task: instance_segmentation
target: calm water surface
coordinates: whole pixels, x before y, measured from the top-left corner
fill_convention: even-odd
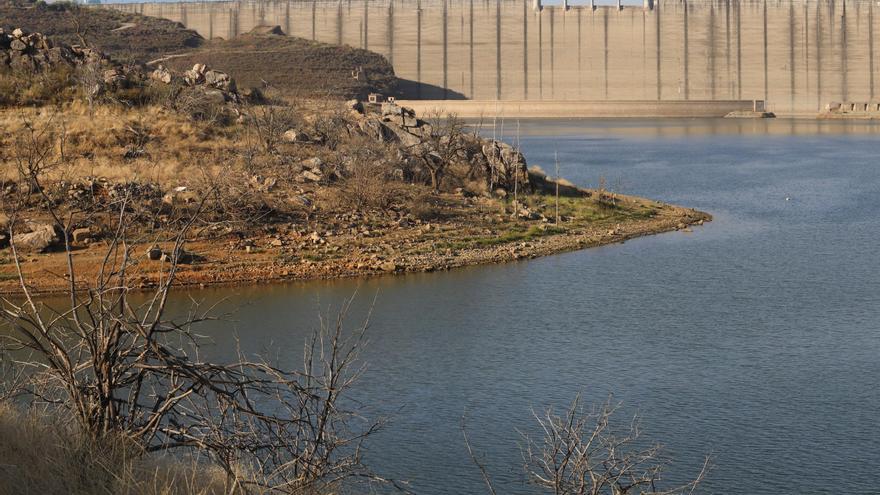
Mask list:
[[[317,315],[359,290],[352,319],[361,318],[377,293],[366,372],[356,394],[377,413],[392,416],[392,424],[371,442],[367,460],[383,474],[410,480],[416,493],[485,493],[479,474],[468,459],[459,428],[461,415],[467,414],[472,445],[484,455],[501,493],[533,493],[522,481],[517,428],[532,432],[531,409],[564,405],[580,392],[593,403],[613,394],[628,415],[639,410],[648,438],[664,443],[676,461],[669,474],[674,481],[694,474],[706,453],[714,455],[714,467],[704,488],[711,493],[749,494],[804,493],[878,493],[875,475],[880,463],[880,256],[880,127],[866,124],[795,122],[665,121],[534,121],[521,123],[522,146],[531,164],[550,164],[557,150],[564,175],[580,185],[595,185],[601,175],[627,192],[709,211],[716,220],[692,233],[671,233],[600,248],[500,266],[478,267],[451,272],[351,281],[200,291],[193,296],[223,302],[234,320],[211,329],[220,350],[230,345],[234,329],[250,349],[270,348],[297,363],[305,334],[316,326]]]

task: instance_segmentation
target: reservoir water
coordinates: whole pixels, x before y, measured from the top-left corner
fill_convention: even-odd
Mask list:
[[[358,280],[196,291],[191,296],[220,303],[232,316],[211,329],[219,350],[230,347],[235,330],[248,351],[268,348],[297,364],[305,335],[317,325],[317,317],[358,291],[350,321],[360,320],[376,297],[365,360],[368,367],[355,393],[373,413],[391,417],[390,425],[370,441],[367,462],[383,475],[410,480],[412,490],[421,494],[486,493],[480,475],[468,457],[459,428],[465,414],[472,445],[486,463],[500,493],[535,493],[523,480],[518,430],[535,431],[531,410],[565,406],[579,392],[592,404],[612,396],[623,404],[621,419],[639,411],[646,438],[663,443],[674,462],[668,473],[672,482],[694,475],[708,453],[714,466],[704,486],[704,492],[731,494],[879,493],[874,476],[880,464],[880,210],[880,126],[866,123],[795,121],[667,121],[533,121],[520,123],[521,144],[529,162],[551,170],[554,152],[558,152],[562,175],[581,185],[595,185],[602,176],[626,192],[711,212],[716,220],[690,233],[669,233],[609,246],[499,266],[477,267],[449,272]],[[507,140],[515,125],[506,124]]]

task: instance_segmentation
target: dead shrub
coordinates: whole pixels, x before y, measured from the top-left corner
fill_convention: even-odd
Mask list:
[[[245,122],[249,130],[253,132],[260,145],[261,150],[265,153],[275,153],[279,144],[284,141],[284,134],[289,130],[299,128],[300,120],[293,108],[283,106],[253,105],[247,111]]]

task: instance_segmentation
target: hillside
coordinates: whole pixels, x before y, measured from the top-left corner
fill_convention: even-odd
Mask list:
[[[205,42],[197,32],[185,28],[178,23],[162,19],[120,12],[108,9],[87,8],[69,4],[50,4],[17,0],[0,0],[0,26],[8,31],[18,27],[30,32],[39,32],[59,42],[70,44],[84,44],[113,56],[117,61],[143,63],[170,53],[196,48]]]
[[[234,77],[242,87],[261,87],[268,85],[287,97],[332,97],[365,99],[369,93],[376,92],[388,95],[396,94],[397,81],[391,64],[381,55],[366,50],[317,42],[278,34],[264,34],[250,33],[228,40],[218,39],[204,42],[197,50],[170,58],[163,63],[178,70],[185,70],[197,63],[220,67]],[[357,80],[353,75],[359,68],[361,72]]]

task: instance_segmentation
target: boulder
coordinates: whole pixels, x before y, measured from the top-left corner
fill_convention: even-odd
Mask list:
[[[302,167],[310,169],[316,169],[316,168],[320,170],[320,168],[324,163],[319,157],[314,157],[309,159],[303,160],[300,164]]]
[[[385,123],[386,127],[391,131],[397,141],[405,147],[415,147],[422,143],[422,139],[418,136],[410,132],[403,127],[399,125],[391,123]]]
[[[235,83],[227,73],[215,70],[209,70],[204,73],[204,79],[206,84],[217,89],[225,91],[235,91]]]
[[[362,114],[364,113],[364,108],[362,103],[356,99],[346,101],[346,108],[357,113]]]
[[[27,44],[23,41],[19,39],[12,39],[10,44],[10,48],[15,51],[23,52],[27,50],[28,48]]]
[[[18,234],[14,235],[13,240],[17,251],[26,252],[44,252],[54,245],[61,241],[53,225],[46,224],[37,226],[30,233]]]
[[[302,172],[301,177],[307,181],[314,182],[318,182],[322,179],[321,175],[317,174],[310,170],[305,170],[307,171]]]
[[[163,251],[158,245],[154,245],[148,249],[146,254],[149,260],[155,261],[159,261],[163,255]]]
[[[73,230],[72,234],[73,242],[77,244],[85,244],[91,240],[91,232],[89,228],[81,228]]]
[[[118,69],[111,69],[105,70],[102,74],[103,82],[108,85],[115,84],[125,81],[125,75]]]
[[[395,262],[391,261],[387,261],[380,264],[379,268],[383,271],[385,272],[392,273],[397,271],[399,267],[398,266]]]
[[[163,66],[160,66],[150,74],[150,78],[156,81],[161,82],[165,84],[170,84],[173,78],[172,73]]]
[[[289,129],[282,134],[282,140],[289,143],[305,143],[310,142],[310,137],[303,132],[293,129]]]
[[[391,102],[383,102],[381,105],[381,113],[383,117],[395,115],[402,115],[402,108],[395,103]]]

